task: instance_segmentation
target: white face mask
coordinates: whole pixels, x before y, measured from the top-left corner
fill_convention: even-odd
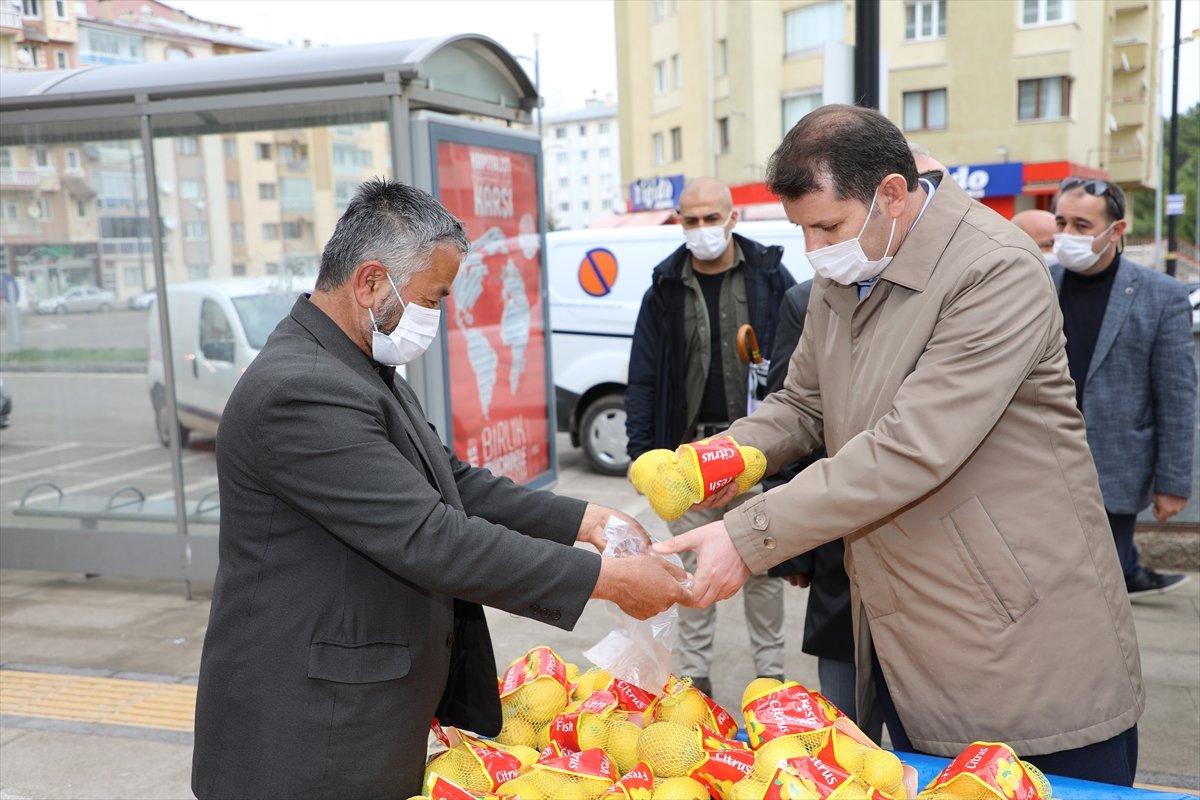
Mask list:
[[[413,303],[405,304],[389,274],[388,279],[403,308],[403,312],[395,329],[389,334],[385,334],[380,331],[372,311],[368,309],[374,330],[372,334],[372,355],[375,360],[385,365],[398,366],[409,363],[420,357],[428,348],[438,332],[440,323],[440,309],[429,309]]]
[[[1078,235],[1059,233],[1055,235],[1053,254],[1058,263],[1066,269],[1075,272],[1084,272],[1096,264],[1103,252],[1095,252],[1093,248],[1097,239],[1106,236],[1116,223],[1114,220],[1106,229],[1096,236]]]
[[[870,220],[878,193],[873,199],[862,228],[855,238],[824,247],[807,253],[807,257],[816,274],[842,285],[849,286],[861,281],[869,280],[882,272],[892,259],[887,253],[892,243],[897,220],[893,219],[888,241],[884,251],[885,255],[877,261],[870,261],[858,241]]]
[[[727,234],[725,228],[732,216],[732,211],[723,223],[716,225],[710,225],[684,230],[686,247],[692,253],[694,257],[701,261],[711,261],[717,259],[725,252],[731,237],[731,233]]]

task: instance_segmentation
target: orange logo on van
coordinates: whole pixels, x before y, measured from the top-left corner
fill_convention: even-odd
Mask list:
[[[595,297],[601,297],[610,293],[614,287],[618,274],[617,258],[609,250],[602,248],[595,248],[588,251],[580,263],[578,271],[578,277],[581,288],[589,295]]]

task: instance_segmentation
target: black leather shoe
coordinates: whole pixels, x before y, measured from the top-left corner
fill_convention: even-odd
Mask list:
[[[711,698],[712,696],[712,687],[711,678],[704,676],[692,676],[690,679],[694,688],[699,690]]]
[[[1125,578],[1128,594],[1131,600],[1141,597],[1157,594],[1162,594],[1179,588],[1187,582],[1188,576],[1180,574],[1160,573],[1150,568],[1142,568],[1135,574]]]

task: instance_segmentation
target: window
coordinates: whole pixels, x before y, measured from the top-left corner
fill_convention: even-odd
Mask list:
[[[195,155],[198,151],[198,143],[196,137],[189,137],[185,136],[176,138],[176,153],[183,155]]]
[[[12,167],[12,150],[8,147],[0,147],[0,168],[8,168]]]
[[[1053,119],[1067,117],[1069,112],[1070,79],[1064,76],[1019,81],[1018,112],[1018,120]]]
[[[237,160],[237,144],[235,138],[227,137],[222,140],[223,155],[225,159],[233,160]]]
[[[563,202],[559,204],[559,210],[565,213],[570,211],[570,206],[569,202]]]
[[[602,173],[600,177],[600,181],[602,186],[606,189],[611,188],[612,184],[612,177],[611,173]]]
[[[590,211],[590,201],[584,199],[581,203],[581,210],[586,211]]]
[[[604,198],[601,202],[601,208],[606,211],[611,210],[612,206],[612,200],[609,198]]]
[[[279,159],[289,164],[306,164],[308,156],[308,149],[306,145],[300,144],[287,144],[279,146],[278,151]]]
[[[671,89],[679,89],[681,85],[680,59],[678,54],[670,56],[671,69],[672,82]]]
[[[180,196],[182,199],[195,200],[202,199],[204,195],[203,186],[202,182],[198,180],[182,180],[180,183]]]
[[[53,169],[54,165],[51,158],[50,151],[46,148],[40,147],[35,149],[34,154],[34,159],[36,167],[40,169]]]
[[[842,2],[825,2],[802,7],[787,12],[784,17],[785,33],[785,57],[807,50],[818,47],[828,42],[844,42],[844,10]]]
[[[722,117],[717,120],[717,139],[718,153],[728,153],[730,149],[730,142],[729,117]]]
[[[608,134],[610,130],[610,122],[599,122],[598,125],[598,133],[602,135]]]
[[[579,134],[582,138],[587,135],[587,128],[586,124],[581,124],[579,127]]]
[[[22,0],[21,4],[22,12],[22,16],[27,17],[41,17],[41,0]]]
[[[564,127],[555,127],[555,139],[565,139],[567,136],[567,129]]]
[[[256,143],[255,148],[256,158],[259,160],[271,160],[272,156],[272,145],[268,143]]]
[[[77,54],[77,61],[82,64],[126,64],[145,62],[145,50],[143,37],[139,36],[80,26],[78,33],[79,38]]]
[[[76,209],[77,217],[81,219],[86,219],[88,215],[87,202],[81,200],[76,202]]]
[[[935,130],[947,128],[947,112],[946,89],[924,90],[903,93],[903,125],[905,131]]]
[[[782,135],[785,135],[804,116],[822,105],[822,97],[821,92],[808,92],[786,96],[782,99],[781,108]]]
[[[569,188],[569,178],[563,177],[558,179],[558,185],[560,189],[565,189]]]
[[[666,91],[666,65],[664,61],[659,61],[654,63],[653,68],[653,81],[654,91],[656,95],[663,95]]]
[[[905,37],[906,41],[918,41],[944,37],[946,33],[946,0],[907,0],[905,5],[906,19]]]
[[[578,160],[581,162],[587,162],[589,159],[589,150],[579,150],[578,153]]]
[[[190,51],[185,48],[177,46],[171,46],[166,49],[165,54],[165,60],[170,61],[175,61],[188,60],[193,57]]]
[[[207,223],[203,221],[193,221],[185,223],[185,239],[194,241],[199,240],[203,240],[207,238]]]
[[[589,185],[589,175],[582,175],[579,179],[580,185],[585,187]]]
[[[21,45],[17,51],[17,64],[24,67],[38,68],[41,64],[40,48],[34,45]]]
[[[726,39],[721,39],[717,41],[715,64],[717,77],[727,76],[728,72],[728,48]]]
[[[246,265],[243,263],[231,263],[231,274],[234,276],[242,276],[246,275]]]
[[[279,196],[281,208],[286,211],[312,211],[314,206],[314,196],[312,182],[307,178],[290,178],[284,177],[279,180]]]
[[[80,169],[79,150],[71,148],[66,150],[67,169],[70,171],[76,171]]]
[[[233,242],[244,242],[244,223],[238,222],[230,224],[230,235]]]
[[[45,197],[37,197],[30,208],[32,212],[30,216],[40,222],[47,222],[51,220],[53,216],[53,209],[49,198]]]
[[[1022,0],[1022,24],[1028,26],[1065,23],[1073,21],[1073,0]]]
[[[241,196],[240,181],[226,181],[226,195],[228,199],[235,200],[240,200]]]
[[[653,5],[653,17],[654,21],[660,21],[666,16],[666,0],[654,0]]]
[[[6,199],[0,208],[0,219],[7,221],[16,221],[19,217],[19,210],[16,202],[12,200]]]
[[[338,180],[335,185],[335,203],[339,213],[344,212],[357,190],[358,183],[354,181]]]
[[[611,158],[611,148],[603,147],[599,148],[598,155],[601,160],[607,160]]]
[[[54,5],[54,12],[57,19],[67,19],[67,7],[66,0],[55,0]]]
[[[569,160],[569,154],[565,151],[561,151],[556,154],[556,163],[561,164],[567,164]]]
[[[199,345],[204,357],[210,360],[233,362],[235,355],[235,339],[232,327],[225,313],[213,300],[205,299],[202,303],[200,315],[200,328]]]
[[[64,70],[69,68],[67,55],[63,50],[55,51],[56,68],[60,70]]]
[[[260,200],[272,200],[276,199],[276,185],[272,183],[258,183],[258,196]]]
[[[665,150],[664,137],[662,132],[653,134],[653,142],[654,164],[658,166],[665,164]]]
[[[282,224],[283,239],[296,240],[303,238],[303,227],[301,223],[295,222],[286,222]]]
[[[678,161],[682,159],[682,129],[678,127],[670,129],[671,143],[671,161]]]
[[[279,239],[280,232],[279,229],[279,225],[275,223],[263,223],[261,226],[261,238],[267,241],[275,241]]]

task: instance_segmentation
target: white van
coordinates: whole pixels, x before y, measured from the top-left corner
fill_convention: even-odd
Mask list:
[[[262,278],[243,277],[176,283],[167,286],[178,414],[180,444],[186,444],[192,430],[214,437],[226,402],[235,385],[281,319],[288,314],[300,293],[313,290],[315,277],[278,277]],[[159,320],[155,303],[149,315],[147,381],[159,439],[165,447],[169,444],[171,422],[167,409]]]
[[[551,343],[558,431],[569,432],[573,446],[582,446],[593,468],[604,474],[625,475],[627,465],[624,399],[631,341],[642,297],[651,284],[652,269],[685,241],[680,225],[631,228],[591,229],[548,233],[546,237],[552,336]],[[734,232],[760,243],[784,247],[783,262],[799,283],[814,277],[807,259],[801,229],[784,220],[739,223]]]

